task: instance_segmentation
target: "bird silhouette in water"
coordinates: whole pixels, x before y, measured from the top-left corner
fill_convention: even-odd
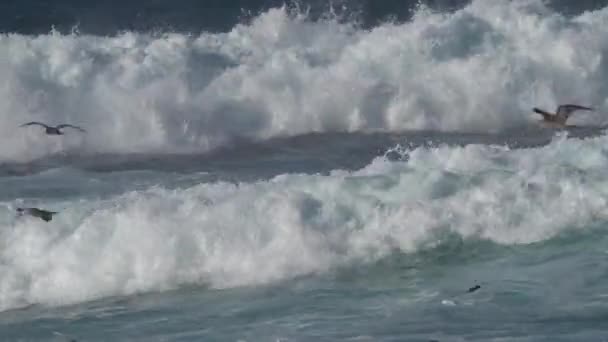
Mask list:
[[[476,285],[468,289],[467,292],[470,293],[474,292],[480,289],[481,287],[480,285],[476,284]]]
[[[541,123],[548,127],[559,128],[569,127],[565,123],[572,113],[578,110],[584,110],[591,111],[595,109],[573,104],[564,104],[558,106],[555,113],[550,113],[541,109],[535,107],[533,110],[534,112],[543,116]]]
[[[64,134],[62,130],[62,129],[67,128],[73,128],[82,132],[86,132],[87,131],[82,128],[74,125],[66,124],[62,124],[55,126],[50,126],[46,124],[39,122],[33,121],[21,125],[20,127],[36,125],[38,125],[45,128],[45,131],[47,135],[62,135]]]
[[[58,212],[56,212],[48,211],[43,209],[35,208],[17,208],[17,212],[19,216],[28,215],[35,217],[37,217],[47,222],[52,220],[52,216]]]

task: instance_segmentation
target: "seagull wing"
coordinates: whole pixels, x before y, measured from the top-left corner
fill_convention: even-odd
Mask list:
[[[565,120],[566,119],[575,111],[580,110],[587,110],[589,111],[594,110],[593,108],[572,104],[559,105],[556,111],[556,115],[561,118]]]
[[[541,109],[537,108],[533,108],[533,111],[538,114],[542,115],[545,120],[551,120],[551,119],[554,115],[551,114]]]
[[[46,128],[50,127],[45,124],[40,122],[33,121],[31,122],[25,123],[19,126],[21,127],[34,125],[38,125]]]
[[[80,127],[74,125],[66,124],[61,124],[55,127],[58,129],[60,129],[68,127],[76,129],[83,132],[86,132],[86,130]]]

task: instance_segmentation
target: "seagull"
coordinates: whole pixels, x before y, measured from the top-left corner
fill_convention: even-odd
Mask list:
[[[17,208],[18,216],[22,216],[26,214],[35,217],[37,217],[47,222],[52,220],[52,216],[58,212],[56,212],[48,211],[43,209],[35,208]]]
[[[76,126],[68,124],[61,124],[54,127],[45,124],[40,122],[33,121],[21,125],[20,127],[35,125],[38,125],[44,127],[47,135],[61,135],[65,134],[60,130],[67,127],[68,127],[76,129],[82,132],[87,132],[83,128]]]
[[[564,104],[558,106],[555,113],[550,113],[538,108],[533,108],[534,112],[543,116],[541,122],[551,127],[556,127],[561,128],[566,127],[566,122],[569,117],[574,111],[580,110],[584,110],[591,111],[595,109],[573,104]]]

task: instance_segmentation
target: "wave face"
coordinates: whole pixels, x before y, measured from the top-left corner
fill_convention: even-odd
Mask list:
[[[8,34],[0,37],[0,95],[1,143],[0,159],[25,161],[60,152],[201,152],[242,139],[262,139],[316,132],[346,131],[351,132],[417,130],[488,132],[529,125],[535,119],[529,108],[539,106],[552,110],[557,103],[572,102],[598,107],[598,113],[572,118],[580,123],[597,124],[606,108],[606,88],[608,15],[608,7],[569,18],[545,6],[540,0],[498,2],[477,0],[452,13],[435,13],[421,6],[407,23],[386,23],[367,29],[336,19],[311,20],[301,13],[293,13],[285,7],[267,10],[246,24],[235,25],[229,32],[192,35],[179,33],[155,34],[128,32],[113,36],[102,36],[54,33],[39,35]],[[33,119],[52,123],[70,122],[90,129],[86,136],[72,132],[61,139],[50,139],[34,128],[14,129],[20,124]]]
[[[159,187],[125,193],[105,199],[77,199],[51,204],[67,208],[53,220],[54,229],[36,219],[14,220],[10,203],[0,211],[0,311],[34,303],[53,304],[75,303],[97,298],[173,288],[190,284],[219,288],[270,283],[290,278],[370,263],[395,253],[414,253],[436,247],[453,239],[481,239],[495,244],[512,245],[546,241],[565,232],[595,229],[608,219],[606,170],[608,166],[608,137],[578,140],[559,137],[543,148],[510,150],[504,147],[473,145],[462,147],[421,147],[408,151],[393,150],[407,157],[407,162],[377,158],[366,167],[355,172],[335,171],[326,176],[287,174],[265,181],[235,184],[221,182],[201,184],[179,190]]]

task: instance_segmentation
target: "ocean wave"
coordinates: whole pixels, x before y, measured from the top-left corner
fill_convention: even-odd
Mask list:
[[[31,304],[61,305],[112,296],[171,289],[184,285],[200,285],[222,288],[271,283],[299,276],[328,272],[337,268],[354,267],[379,260],[395,253],[414,253],[439,245],[446,236],[489,241],[496,244],[512,245],[543,242],[570,230],[583,231],[608,219],[608,183],[605,173],[608,163],[608,138],[570,139],[560,136],[548,145],[538,148],[511,150],[507,147],[481,145],[426,147],[393,150],[408,156],[406,161],[392,161],[380,156],[367,166],[355,172],[335,170],[329,175],[284,174],[265,181],[237,184],[222,182],[195,185],[184,189],[169,189],[156,186],[103,199],[68,200],[52,203],[53,208],[65,207],[49,224],[34,218],[14,219],[12,209],[17,203],[5,202],[0,211],[0,309],[5,310]]]
[[[0,161],[15,160],[26,161],[61,152],[145,152],[200,153],[244,138],[257,140],[316,132],[350,132],[423,130],[483,132],[503,130],[534,124],[533,105],[553,109],[558,103],[573,102],[597,107],[597,113],[573,118],[574,123],[596,125],[604,122],[601,113],[606,110],[606,65],[608,8],[567,17],[545,6],[541,0],[499,2],[478,0],[452,13],[436,13],[421,6],[408,23],[388,23],[368,29],[333,19],[310,21],[303,13],[291,13],[286,7],[271,9],[225,33],[180,34],[176,33],[157,35],[128,32],[112,37],[53,33],[37,36],[10,34],[0,36],[0,76],[4,81],[0,91],[1,146]],[[71,132],[62,137],[47,137],[36,127],[16,129],[19,124],[36,119],[53,124],[67,122],[88,127],[88,135]]]

